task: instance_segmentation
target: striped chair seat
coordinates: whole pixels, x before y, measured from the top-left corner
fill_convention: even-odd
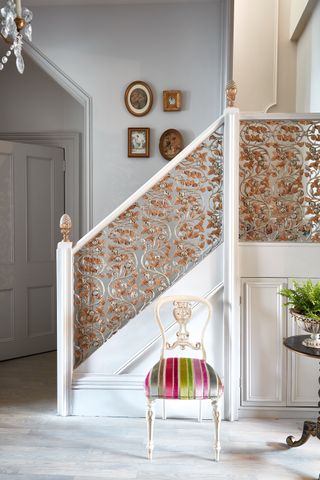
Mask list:
[[[146,396],[151,399],[161,398],[166,399],[183,399],[187,400],[196,399],[217,399],[223,394],[223,385],[220,378],[212,367],[202,359],[190,358],[167,358],[159,361],[149,372],[145,380],[145,388]]]

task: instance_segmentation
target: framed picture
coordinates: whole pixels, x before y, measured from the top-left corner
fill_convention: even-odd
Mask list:
[[[128,128],[128,157],[150,157],[150,128]]]
[[[183,139],[181,134],[178,130],[172,129],[167,129],[161,136],[159,144],[159,149],[161,154],[166,160],[170,160],[174,158],[177,154],[183,150]]]
[[[150,110],[152,106],[153,102],[153,96],[152,91],[149,85],[142,81],[133,81],[127,88],[125,94],[125,104],[127,109],[132,115],[139,116],[143,116],[147,114]]]
[[[163,91],[163,110],[166,111],[180,111],[181,109],[181,100],[182,94],[180,90],[169,90],[167,91]]]

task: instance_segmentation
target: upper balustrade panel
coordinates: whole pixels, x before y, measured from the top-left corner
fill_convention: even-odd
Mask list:
[[[172,285],[222,242],[223,232],[223,125],[214,131],[145,193],[83,245],[74,254],[75,295],[75,366],[78,365],[156,298]]]
[[[269,119],[265,118],[257,119],[242,119],[240,126],[240,241],[272,242],[279,241],[302,242],[320,242],[320,119],[314,118],[289,119],[273,118]]]

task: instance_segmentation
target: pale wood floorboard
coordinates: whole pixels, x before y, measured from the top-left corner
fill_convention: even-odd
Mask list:
[[[222,422],[222,450],[220,463],[213,462],[211,448],[213,430],[211,422],[198,423],[193,420],[156,420],[154,461],[150,462],[145,459],[145,419],[82,417],[63,418],[55,416],[55,354],[51,353],[0,363],[0,480],[98,480],[105,479],[172,480],[192,479],[197,480],[274,480],[298,479],[305,480],[318,479],[320,468],[320,440],[313,438],[304,446],[289,450],[284,442],[288,434],[300,435],[302,422],[293,420],[265,420],[246,419],[232,423]]]

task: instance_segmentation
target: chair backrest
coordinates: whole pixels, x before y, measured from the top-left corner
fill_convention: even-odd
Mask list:
[[[172,350],[178,347],[184,349],[187,347],[193,350],[198,350],[202,352],[203,359],[206,360],[206,353],[204,345],[204,336],[209,320],[212,316],[212,308],[210,303],[205,299],[201,297],[188,295],[180,295],[178,296],[173,296],[161,297],[157,303],[155,309],[156,318],[160,329],[163,343],[161,354],[161,358],[163,358],[166,350]],[[192,318],[192,303],[197,304],[204,304],[207,308],[207,316],[202,329],[200,342],[192,343],[189,338],[189,332],[187,327]],[[160,316],[160,309],[163,304],[173,303],[173,315],[175,322],[180,326],[176,334],[177,339],[171,344],[166,340],[166,332]]]

